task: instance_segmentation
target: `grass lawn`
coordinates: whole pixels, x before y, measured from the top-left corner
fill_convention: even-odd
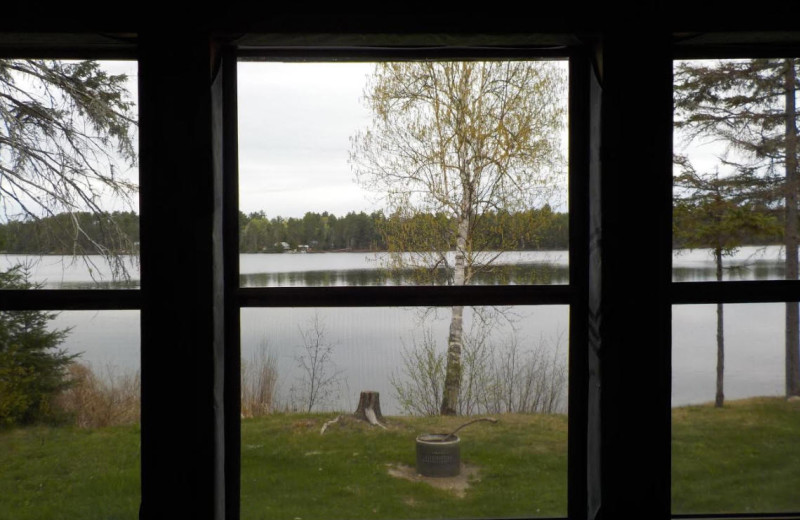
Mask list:
[[[95,519],[112,520],[137,518],[140,496],[139,471],[140,449],[138,425],[91,430],[72,428],[33,427],[0,432],[0,520],[56,520]]]
[[[464,422],[464,418],[390,418],[387,431],[352,421],[332,425],[324,435],[320,435],[321,419],[310,416],[274,416],[247,421],[243,429],[242,462],[242,519],[280,518],[326,519],[479,517],[486,516],[566,516],[567,416],[541,416],[501,415],[499,424],[477,423],[460,432],[462,461],[479,467],[478,481],[473,483],[463,499],[450,492],[433,488],[426,483],[406,481],[389,475],[389,464],[415,465],[415,438],[421,432],[448,432]]]
[[[722,409],[716,409],[712,405],[685,407],[673,410],[673,473],[672,506],[674,513],[783,512],[800,512],[800,402],[788,402],[779,398],[755,398],[739,401],[726,402]]]
[[[498,424],[476,423],[461,432],[461,460],[478,469],[463,497],[421,482],[399,479],[389,474],[390,465],[415,465],[415,438],[418,433],[448,431],[465,421],[461,418],[390,418],[388,431],[346,419],[330,426],[323,436],[319,427],[333,415],[276,415],[242,421],[242,519],[320,519],[566,516],[566,416],[502,415]],[[800,403],[788,403],[781,399],[753,399],[729,403],[721,411],[709,406],[685,407],[673,411],[673,512],[799,511],[800,503]],[[0,432],[0,519],[137,519],[139,496],[139,427],[120,427],[91,430],[68,428],[31,427]]]

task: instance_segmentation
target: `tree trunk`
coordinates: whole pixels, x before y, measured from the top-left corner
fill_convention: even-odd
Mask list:
[[[786,280],[798,280],[798,206],[797,137],[795,95],[795,85],[796,79],[794,59],[787,59],[784,79],[786,115],[785,128],[785,181],[786,185],[785,206]],[[798,316],[798,302],[786,302],[786,397],[800,395],[800,320]]]
[[[360,396],[359,403],[354,415],[357,418],[364,421],[370,422],[368,417],[367,410],[371,410],[374,415],[376,420],[380,422],[384,421],[381,411],[379,396],[379,392],[371,391],[361,391]]]
[[[447,361],[442,403],[440,410],[440,415],[456,415],[458,411],[458,403],[462,374],[461,355],[463,344],[463,306],[453,306],[448,340]],[[469,216],[462,216],[459,222],[454,267],[453,285],[465,285],[467,281],[467,269],[465,255],[469,230]]]
[[[723,389],[724,375],[724,342],[723,303],[717,303],[717,331],[716,335],[717,343],[716,391],[715,400],[715,407],[722,407],[724,403],[724,393]],[[715,251],[716,271],[717,281],[722,282],[722,251],[718,247]]]
[[[447,362],[445,379],[443,391],[443,399],[440,411],[441,415],[457,415],[458,399],[462,374],[461,359],[461,354],[463,342],[463,306],[457,306],[452,308],[452,316],[448,341]]]

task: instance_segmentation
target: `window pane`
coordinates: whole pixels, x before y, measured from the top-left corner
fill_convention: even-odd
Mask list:
[[[70,518],[100,519],[137,517],[140,502],[139,363],[139,311],[66,311],[58,314],[35,312],[0,312],[0,430],[0,517],[17,519]]]
[[[323,518],[475,518],[479,517],[566,516],[567,426],[566,410],[568,306],[540,306],[504,308],[463,308],[461,364],[463,371],[455,407],[460,417],[439,416],[446,381],[448,336],[455,311],[450,308],[242,309],[242,518],[280,517]],[[473,418],[496,417],[497,424],[478,423],[459,431],[459,459],[447,458],[422,468],[423,473],[456,469],[458,476],[442,477],[418,476],[417,435],[449,432]],[[383,427],[369,424],[367,408],[377,400],[374,417]],[[362,408],[362,421],[354,415]]]
[[[673,353],[672,500],[673,512],[683,514],[800,511],[800,445],[796,442],[800,428],[800,401],[785,398],[786,368],[785,327],[786,303],[764,304],[726,304],[721,307],[723,365],[718,365],[718,315],[717,305],[685,305],[673,307]],[[721,367],[722,379],[717,377]]]
[[[674,64],[675,131],[674,164],[674,267],[673,276],[676,281],[778,279],[797,279],[798,262],[797,165],[797,91],[800,63],[796,58],[777,59],[680,61]]]
[[[126,288],[138,286],[139,271],[136,259],[139,245],[136,87],[137,63],[133,61],[75,61],[8,59],[0,62],[0,191],[0,272],[18,265],[28,268],[33,279],[47,289],[95,287]]]
[[[567,62],[461,62],[347,63],[239,63],[240,239],[242,286],[433,284],[546,284],[567,282],[566,130]]]

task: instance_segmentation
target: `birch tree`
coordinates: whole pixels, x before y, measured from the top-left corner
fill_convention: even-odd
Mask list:
[[[484,217],[539,207],[553,200],[562,184],[565,167],[560,137],[565,124],[566,86],[564,69],[555,63],[510,61],[480,61],[379,63],[364,90],[363,99],[373,115],[372,125],[351,138],[351,163],[359,184],[379,195],[388,217],[384,232],[389,252],[389,269],[413,270],[419,283],[470,284],[478,272],[491,267],[501,251],[485,251],[486,237],[477,232]],[[454,306],[451,311],[441,414],[455,415],[462,373],[461,356],[463,341],[463,306]],[[512,248],[516,237],[506,236],[502,241]],[[411,226],[415,216],[428,215]]]

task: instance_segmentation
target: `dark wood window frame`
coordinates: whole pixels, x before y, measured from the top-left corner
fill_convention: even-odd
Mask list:
[[[568,518],[618,518],[632,514],[670,518],[670,320],[672,304],[793,301],[800,298],[800,282],[727,282],[716,284],[671,282],[671,71],[673,57],[800,54],[800,38],[752,52],[729,40],[686,44],[667,33],[641,29],[630,31],[599,31],[556,53],[570,55],[570,283],[568,287],[442,288],[246,289],[237,288],[235,61],[248,53],[266,55],[265,50],[231,46],[208,34],[162,30],[141,33],[136,41],[55,45],[55,37],[23,46],[0,42],[4,56],[41,55],[68,58],[137,58],[140,65],[140,125],[142,249],[142,289],[138,291],[2,291],[0,310],[53,310],[140,309],[142,316],[142,518],[239,518],[239,309],[253,306],[319,306],[497,304],[570,304]],[[640,250],[653,262],[632,272],[621,265],[623,239],[633,233],[641,237]],[[375,54],[372,50],[296,48],[297,56]],[[161,229],[165,218],[189,236],[179,245]],[[176,284],[169,274],[188,265],[193,278]],[[781,514],[750,514],[748,518],[800,518],[800,512]],[[634,180],[644,198],[626,199],[626,190]],[[430,49],[404,48],[397,55],[431,54]],[[179,396],[187,403],[178,410],[164,396]],[[638,223],[625,220],[630,211],[643,216]],[[622,317],[619,308],[641,307]],[[464,50],[435,51],[459,55]]]

